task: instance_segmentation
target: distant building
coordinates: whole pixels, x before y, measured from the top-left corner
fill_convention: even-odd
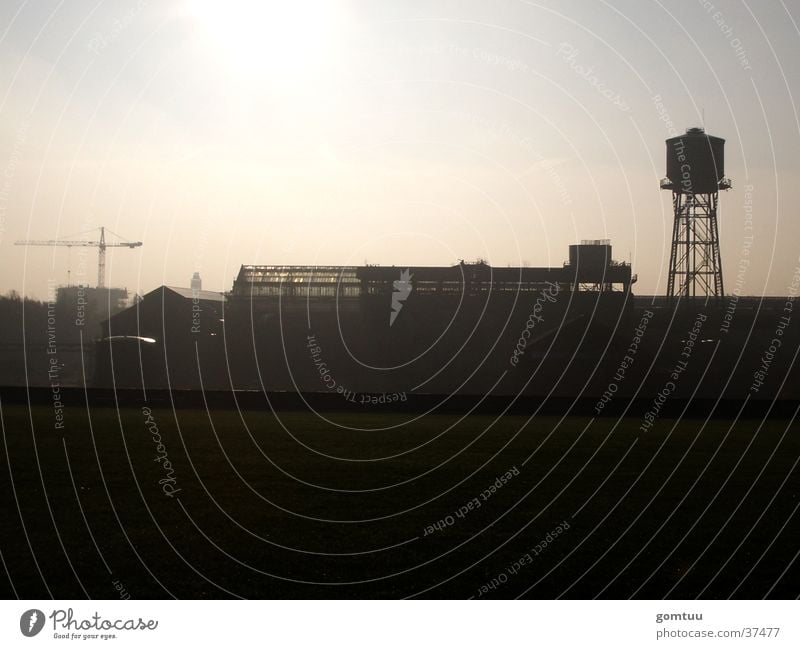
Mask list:
[[[102,323],[102,338],[97,343],[95,380],[103,386],[136,387],[141,385],[143,375],[148,376],[148,384],[179,389],[199,386],[204,379],[217,384],[224,375],[224,358],[216,352],[221,351],[223,307],[225,298],[222,293],[177,287],[162,286],[146,294],[134,305],[118,313]],[[199,355],[205,364],[214,364],[201,374],[195,362]],[[111,367],[114,367],[115,382],[111,380]]]
[[[191,280],[190,287],[192,291],[202,291],[202,281],[199,272],[194,272]]]

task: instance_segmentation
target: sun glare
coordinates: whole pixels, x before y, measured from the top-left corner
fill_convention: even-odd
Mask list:
[[[226,57],[234,69],[244,74],[264,74],[270,76],[301,77],[305,74],[335,62],[341,52],[341,43],[346,27],[345,15],[339,3],[328,0],[288,0],[279,2],[274,0],[228,0],[221,2],[214,0],[189,0],[189,14],[197,21],[199,31],[209,45],[217,49],[220,55]]]

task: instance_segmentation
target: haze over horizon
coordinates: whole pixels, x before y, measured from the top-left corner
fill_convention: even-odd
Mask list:
[[[734,188],[719,195],[725,293],[784,295],[798,266],[800,126],[795,98],[800,92],[800,71],[794,61],[800,35],[797,3],[697,2],[534,2],[308,0],[292,3],[121,0],[84,5],[41,1],[0,8],[0,294],[12,290],[42,299],[52,281],[95,284],[97,250],[13,246],[17,239],[60,239],[103,226],[144,247],[109,250],[105,283],[142,294],[162,284],[187,286],[193,271],[201,272],[205,290],[228,291],[241,264],[444,265],[483,257],[493,265],[561,266],[569,244],[585,239],[611,238],[616,259],[630,261],[639,279],[633,292],[644,295],[665,293],[672,221],[671,195],[658,189],[665,172],[664,140],[698,124],[726,140],[726,173]],[[752,235],[750,254],[743,259],[742,249]]]

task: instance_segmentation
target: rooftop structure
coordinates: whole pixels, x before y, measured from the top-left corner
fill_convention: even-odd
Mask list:
[[[391,293],[405,272],[416,294],[443,295],[470,295],[492,292],[508,293],[537,291],[547,284],[557,284],[568,290],[627,291],[636,280],[628,263],[612,261],[609,240],[593,240],[570,247],[569,261],[558,267],[494,267],[483,261],[472,263],[461,262],[452,266],[433,266],[411,267],[387,266],[242,266],[229,296],[237,298],[278,297],[354,298],[361,296]]]

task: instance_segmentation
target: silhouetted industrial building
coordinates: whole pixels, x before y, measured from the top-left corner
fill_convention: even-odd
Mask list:
[[[216,353],[221,351],[224,297],[222,293],[175,287],[162,286],[146,294],[133,306],[115,315],[103,323],[102,339],[97,343],[97,375],[104,386],[130,387],[153,386],[181,389],[196,388],[202,383],[198,372],[198,358],[216,358]],[[215,365],[211,374],[216,375],[221,368]]]
[[[739,298],[733,307],[717,301],[632,296],[635,278],[628,263],[613,261],[610,241],[592,240],[570,246],[568,261],[553,268],[496,268],[482,261],[444,267],[352,266],[242,266],[228,295],[163,287],[146,295],[142,302],[112,318],[98,347],[97,386],[309,392],[462,395],[504,394],[600,399],[605,395],[648,398],[670,386],[670,396],[704,398],[798,397],[799,381],[780,381],[794,372],[790,355],[774,359],[772,374],[758,392],[750,392],[766,335],[776,327],[788,300]],[[787,348],[800,344],[796,325],[782,334]]]

